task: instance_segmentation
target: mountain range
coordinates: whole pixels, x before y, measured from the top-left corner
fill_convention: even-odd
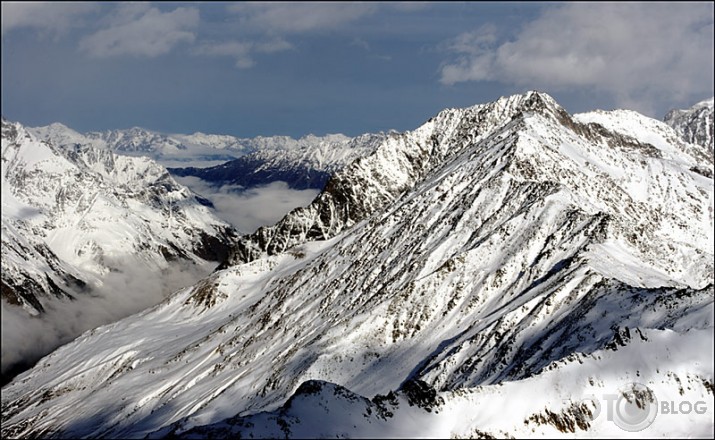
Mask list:
[[[35,367],[19,376],[2,390],[2,437],[214,438],[219,437],[407,437],[616,436],[630,431],[653,436],[711,436],[713,430],[714,246],[713,157],[706,112],[699,108],[671,114],[667,124],[624,109],[571,115],[545,93],[530,92],[467,108],[444,110],[415,130],[350,142],[361,152],[332,171],[321,193],[309,206],[291,211],[280,222],[235,239],[216,271],[140,313],[87,332],[43,358]],[[702,402],[703,412],[674,413],[661,403]],[[59,282],[81,273],[64,264],[55,271]],[[605,410],[613,396],[625,396],[624,412]],[[3,123],[3,179],[6,173],[6,135]],[[23,145],[24,134],[7,146]]]
[[[333,138],[325,140],[321,138],[314,138],[314,142],[307,142],[297,148],[278,148],[262,149],[216,166],[201,168],[196,167],[176,168],[169,168],[170,172],[178,177],[193,176],[216,185],[236,185],[246,188],[254,187],[277,181],[285,182],[291,188],[299,190],[308,189],[322,190],[332,175],[359,157],[367,155],[380,145],[386,138],[386,134],[367,134],[353,138]]]
[[[184,167],[214,165],[228,161],[256,152],[304,150],[320,143],[339,145],[349,142],[350,138],[341,134],[321,136],[308,135],[298,139],[287,136],[261,136],[253,138],[240,138],[229,135],[206,134],[199,132],[191,134],[167,134],[136,127],[119,130],[96,131],[80,133],[60,123],[54,123],[47,126],[33,127],[27,130],[40,139],[57,146],[71,146],[78,145],[91,146],[102,149],[106,149],[121,155],[146,156],[165,166]]]

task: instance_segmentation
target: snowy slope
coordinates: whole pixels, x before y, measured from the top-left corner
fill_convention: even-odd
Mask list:
[[[665,116],[664,121],[670,126],[687,142],[700,145],[704,147],[709,151],[711,156],[715,150],[715,141],[713,135],[715,120],[713,111],[714,99],[711,98],[700,102],[688,109],[682,110],[678,109],[672,110]]]
[[[513,436],[561,434],[622,435],[624,431],[602,417],[586,418],[585,396],[615,393],[632,381],[648,385],[659,400],[703,399],[710,411],[674,420],[660,414],[646,433],[657,435],[707,434],[712,431],[713,385],[713,179],[691,169],[703,165],[687,143],[651,130],[649,122],[634,114],[570,116],[547,95],[532,92],[473,107],[444,111],[415,131],[392,135],[371,153],[338,172],[312,206],[291,212],[277,225],[245,238],[226,267],[148,311],[85,334],[50,355],[2,391],[3,436],[160,437],[169,435],[346,436]]]
[[[652,400],[642,400],[649,408],[659,402],[685,402],[705,409],[705,413],[673,414],[657,414],[652,424],[634,433],[639,437],[661,437],[665,433],[675,436],[708,437],[713,433],[713,398],[711,384],[698,378],[693,371],[706,375],[713,370],[712,356],[701,349],[702,338],[713,338],[711,329],[675,334],[667,330],[642,331],[635,341],[617,351],[606,349],[553,364],[542,374],[522,380],[449,391],[438,392],[423,382],[409,381],[398,391],[368,399],[338,385],[320,381],[305,381],[279,410],[229,419],[183,432],[179,438],[296,438],[481,438],[518,437],[572,438],[596,433],[600,436],[623,437],[629,434],[608,418],[608,400],[621,391],[628,392],[635,383],[645,385],[653,391]],[[690,361],[697,369],[676,361],[666,351],[677,349],[677,358]],[[647,385],[642,383],[641,375],[648,376]],[[614,410],[614,420],[621,421]]]
[[[20,125],[2,120],[2,298],[12,305],[22,307],[26,313],[42,318],[44,312],[62,304],[63,300],[84,297],[119,297],[135,298],[141,291],[123,292],[112,282],[127,278],[123,285],[159,277],[164,273],[183,268],[187,275],[178,284],[170,281],[145,282],[159,289],[148,300],[138,299],[134,306],[129,305],[122,316],[138,311],[161,300],[161,295],[193,282],[211,271],[217,262],[223,259],[233,232],[229,226],[215,217],[196,195],[174,181],[165,169],[149,159],[119,156],[107,150],[89,146],[57,147],[38,140]],[[3,325],[3,372],[13,350],[6,342],[21,330]],[[62,343],[80,333],[62,335]],[[91,325],[109,322],[104,320]]]
[[[2,255],[3,261],[2,298],[15,305],[24,306],[27,312],[35,316],[45,310],[40,299],[44,296],[52,296],[60,298],[71,298],[73,293],[77,290],[82,291],[87,282],[81,279],[81,273],[73,267],[60,260],[55,253],[50,250],[44,242],[33,235],[26,235],[19,231],[12,220],[3,216],[2,221]],[[10,198],[3,194],[3,203]],[[26,214],[32,212],[30,207],[26,207]],[[9,205],[3,204],[3,210]]]

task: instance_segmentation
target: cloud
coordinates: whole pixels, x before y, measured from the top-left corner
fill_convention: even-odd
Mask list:
[[[106,57],[124,55],[154,57],[170,52],[177,44],[194,42],[196,38],[196,30],[199,24],[199,10],[195,8],[180,7],[170,12],[162,12],[158,9],[143,3],[128,3],[118,5],[107,20],[108,26],[82,39],[79,44],[80,50],[96,57]]]
[[[242,3],[232,4],[227,7],[228,11],[241,15],[241,25],[266,33],[281,34],[313,32],[337,29],[348,23],[377,12],[378,6],[371,3],[297,3]]]
[[[296,47],[285,38],[296,38],[301,35],[342,30],[347,25],[386,9],[400,13],[412,12],[424,9],[428,4],[418,2],[381,5],[374,3],[304,3],[300,2],[270,3],[246,3],[231,3],[225,8],[233,17],[233,31],[242,38],[219,41],[203,41],[193,51],[194,55],[234,57],[236,67],[242,69],[253,67],[255,63],[255,55],[261,53],[265,54],[285,51]],[[370,52],[370,46],[364,39],[354,38],[351,43]],[[376,55],[379,59],[390,60],[390,56]]]
[[[447,50],[453,57],[441,67],[441,82],[450,85],[461,82],[490,80],[532,88],[572,89],[589,88],[608,93],[620,104],[647,110],[658,97],[670,96],[672,100],[681,100],[688,96],[711,93],[713,73],[713,4],[572,3],[545,10],[540,17],[528,23],[509,41],[499,40],[495,26],[488,26],[459,36],[447,45]]]
[[[242,69],[249,68],[256,64],[252,54],[259,53],[273,53],[291,49],[293,45],[282,39],[274,39],[270,41],[260,42],[243,42],[234,40],[217,43],[212,43],[204,42],[197,46],[192,52],[196,55],[217,56],[234,57],[236,67]]]
[[[1,25],[3,37],[8,32],[15,29],[30,28],[37,30],[41,36],[50,35],[58,36],[83,23],[83,19],[87,14],[97,11],[100,7],[95,3],[70,3],[58,2],[54,3],[16,2],[2,2],[1,9]]]
[[[3,298],[1,302],[2,309],[1,330],[1,360],[0,367],[4,376],[14,368],[29,366],[58,347],[74,339],[86,331],[118,320],[156,305],[177,290],[194,284],[200,279],[208,275],[215,265],[200,265],[178,261],[160,271],[147,265],[136,264],[136,260],[123,258],[107,262],[117,270],[107,274],[100,282],[92,286],[91,294],[77,294],[74,301],[47,301],[45,313],[37,317],[32,317],[21,308],[7,303]]]
[[[264,186],[248,189],[234,185],[227,185],[216,187],[201,179],[193,176],[183,177],[174,176],[175,180],[188,187],[193,191],[212,201],[216,209],[215,214],[239,229],[243,233],[252,233],[261,226],[272,225],[293,209],[302,206],[307,206],[318,195],[319,191],[315,189],[297,190],[289,188],[285,182],[276,181]]]
[[[236,67],[241,68],[247,68],[252,67],[255,63],[251,57],[252,48],[253,44],[249,42],[229,41],[219,43],[203,43],[194,49],[193,53],[197,55],[216,56],[221,56],[232,57],[236,59]]]

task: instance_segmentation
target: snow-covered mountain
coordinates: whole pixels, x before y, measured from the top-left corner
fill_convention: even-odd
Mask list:
[[[296,145],[292,148],[264,148],[239,158],[214,167],[200,168],[193,167],[181,168],[170,168],[169,171],[176,176],[194,176],[216,185],[237,185],[248,188],[278,181],[286,182],[290,188],[301,190],[310,188],[322,190],[330,176],[359,157],[369,154],[387,137],[383,134],[366,134],[353,138],[334,136],[330,138],[305,137],[306,142]]]
[[[704,148],[683,142],[668,125],[625,110],[569,115],[547,95],[531,92],[468,108],[445,110],[414,131],[389,135],[374,151],[337,172],[311,206],[294,210],[276,225],[244,237],[223,269],[140,314],[94,330],[54,352],[2,390],[3,437],[209,437],[431,436],[452,437],[614,435],[642,427],[642,435],[711,435],[713,427],[713,160]],[[705,411],[667,415],[656,402],[701,402]],[[605,410],[610,398],[624,395],[625,412]]]
[[[227,157],[246,153],[247,146],[241,144],[237,138],[230,136],[208,135],[201,133],[197,133],[193,135],[168,135],[136,127],[123,130],[110,130],[99,132],[89,132],[82,134],[60,123],[54,123],[47,126],[29,128],[28,130],[39,138],[59,146],[80,144],[81,145],[91,145],[98,148],[104,148],[120,154],[131,155],[139,154],[157,158],[174,156],[193,148],[209,151],[223,150],[230,151]]]
[[[228,135],[207,134],[198,132],[193,134],[166,134],[135,127],[123,130],[110,130],[98,132],[79,133],[59,123],[46,126],[27,129],[40,139],[59,146],[87,145],[107,149],[121,155],[147,156],[167,167],[202,167],[232,160],[251,153],[262,152],[273,161],[283,151],[297,158],[304,157],[319,165],[325,160],[330,161],[333,154],[329,152],[326,159],[322,158],[330,149],[321,149],[310,157],[308,151],[314,146],[322,144],[337,145],[348,143],[350,138],[340,134],[321,136],[308,135],[296,140],[288,136],[279,136],[248,138],[240,138]]]
[[[235,233],[230,226],[214,216],[201,198],[174,180],[163,167],[149,159],[115,155],[110,151],[86,145],[58,146],[38,140],[22,126],[2,119],[2,232],[3,374],[17,355],[7,341],[22,333],[22,329],[5,327],[5,313],[19,313],[11,307],[21,307],[27,315],[46,319],[45,312],[80,298],[124,296],[128,303],[143,290],[137,287],[130,293],[117,289],[117,284],[143,283],[154,288],[153,294],[125,307],[124,316],[156,303],[172,290],[192,283],[209,273],[225,257]],[[56,344],[72,339],[88,328],[88,324],[76,326],[74,331],[63,331]],[[149,281],[180,269],[186,276],[175,276],[173,280]],[[32,346],[33,335],[26,335],[26,346]],[[90,320],[92,326],[110,322]],[[114,309],[106,314],[117,319]]]
[[[672,110],[666,114],[664,121],[674,129],[685,141],[707,147],[712,155],[715,150],[715,141],[713,135],[714,117],[713,108],[715,99],[711,98],[710,99],[702,101],[685,110],[679,109]]]

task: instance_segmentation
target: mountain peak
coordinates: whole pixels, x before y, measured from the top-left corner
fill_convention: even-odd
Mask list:
[[[715,143],[714,132],[715,118],[713,109],[715,100],[711,98],[699,102],[687,109],[675,109],[668,112],[664,118],[664,122],[669,125],[687,142],[705,147],[711,156],[715,150]]]
[[[553,108],[561,108],[561,106],[557,103],[555,99],[545,92],[541,92],[536,90],[532,90],[522,94],[525,105],[529,108],[538,109],[543,109],[548,107]]]

